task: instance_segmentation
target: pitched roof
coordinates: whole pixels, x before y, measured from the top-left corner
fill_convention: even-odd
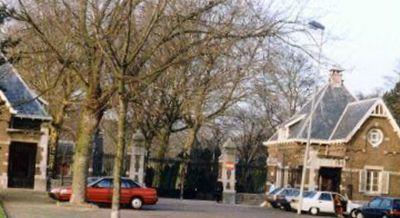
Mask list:
[[[337,125],[337,126],[334,132],[332,132],[330,139],[334,140],[338,139],[342,139],[347,137],[353,129],[355,129],[357,125],[360,121],[365,115],[375,104],[379,99],[375,98],[373,99],[369,99],[352,103],[348,105],[341,118]]]
[[[13,67],[10,63],[6,62],[0,65],[0,91],[3,95],[2,96],[9,105],[8,105],[13,112],[16,117],[26,118],[43,119],[47,120],[51,119],[51,118],[44,108],[37,95],[32,92]]]
[[[332,86],[328,84],[321,89],[317,93],[314,97],[314,111],[312,121],[311,138],[314,139],[324,140],[328,140],[332,132],[340,118],[344,110],[349,103],[356,101],[356,100],[347,89],[343,86],[338,87]],[[298,117],[300,113],[306,116],[297,123],[295,123],[289,127],[289,139],[293,138],[300,139],[306,139],[311,111],[312,99],[293,117]]]
[[[317,141],[325,141],[325,142],[342,140],[347,139],[363,120],[377,103],[384,104],[382,100],[378,98],[370,99],[359,101],[348,91],[344,85],[338,86],[327,84],[319,90],[317,92],[305,105],[301,110],[277,128],[288,128],[289,133],[286,139],[280,139],[278,131],[268,140],[267,144],[282,141],[305,141],[307,138],[308,128],[311,112],[312,103],[314,102],[315,105],[312,120],[311,139]]]

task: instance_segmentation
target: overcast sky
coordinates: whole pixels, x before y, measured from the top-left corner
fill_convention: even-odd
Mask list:
[[[346,86],[354,93],[362,92],[366,94],[370,93],[377,88],[382,88],[386,90],[389,88],[386,77],[395,75],[393,71],[397,63],[400,62],[400,0],[323,0],[310,0],[307,5],[306,16],[310,15],[316,17],[317,20],[325,26],[327,35],[332,39],[323,48],[324,56],[332,59],[346,69],[344,73],[344,78]]]

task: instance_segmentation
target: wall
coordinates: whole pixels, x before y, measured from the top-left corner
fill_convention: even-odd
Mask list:
[[[261,204],[265,201],[265,194],[263,193],[257,194],[241,193],[237,193],[236,196],[236,204],[240,204],[249,205],[259,206]]]
[[[398,184],[400,183],[400,166],[399,161],[400,155],[389,155],[384,153],[388,151],[391,152],[396,151],[400,154],[400,139],[387,118],[383,117],[374,117],[369,118],[361,127],[359,131],[354,136],[352,140],[348,143],[347,148],[346,156],[347,161],[346,168],[349,168],[342,174],[342,185],[345,186],[349,184],[354,184],[353,193],[353,198],[360,200],[369,200],[374,196],[367,195],[359,192],[359,178],[360,170],[363,170],[365,166],[372,166],[383,167],[383,171],[390,171],[390,177],[389,196],[400,196],[400,188]],[[368,142],[367,137],[368,131],[372,128],[378,128],[384,133],[384,139],[381,145],[374,149]]]

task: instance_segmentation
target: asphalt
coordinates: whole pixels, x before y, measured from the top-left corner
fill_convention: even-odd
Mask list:
[[[255,206],[232,205],[220,204],[210,201],[203,201],[168,199],[161,198],[157,204],[152,206],[144,206],[142,210],[134,210],[127,208],[121,210],[121,217],[126,218],[130,217],[151,218],[226,218],[263,218],[276,217],[283,218],[304,217],[306,218],[311,216],[305,215],[299,216],[292,212],[288,212],[270,208],[262,208]],[[92,208],[81,207],[79,208],[67,206],[59,203],[48,197],[46,193],[23,189],[5,189],[0,191],[0,199],[8,217],[13,218],[41,218],[45,217],[68,218],[92,218],[110,217],[110,208],[105,207],[101,208],[94,207]]]

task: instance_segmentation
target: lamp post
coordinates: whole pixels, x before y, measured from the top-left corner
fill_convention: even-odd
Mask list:
[[[300,190],[299,197],[299,203],[297,213],[301,214],[302,207],[303,203],[303,197],[305,182],[306,173],[308,160],[311,141],[312,121],[314,113],[315,108],[315,101],[317,89],[316,87],[313,95],[311,103],[310,114],[308,120],[307,139],[305,151],[303,161],[303,166],[302,173]],[[320,42],[316,44],[318,44],[318,73],[320,73],[321,69],[321,57],[323,40],[323,36],[325,28],[323,25],[316,21],[312,21],[308,23],[308,24],[311,29],[320,30],[321,33],[320,38]]]

